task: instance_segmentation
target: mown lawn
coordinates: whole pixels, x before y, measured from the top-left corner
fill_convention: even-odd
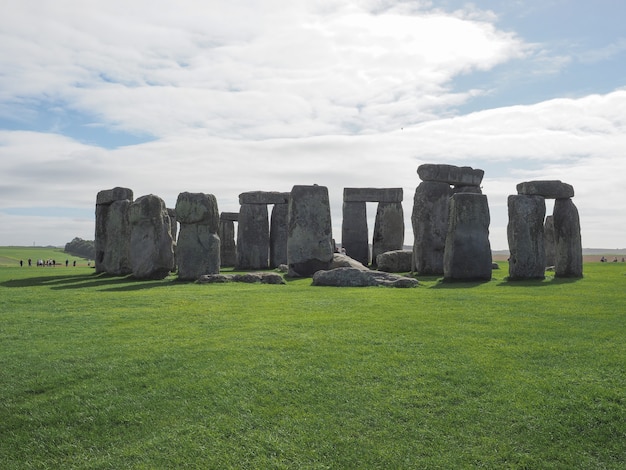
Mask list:
[[[623,468],[626,457],[626,264],[587,263],[583,280],[556,280],[549,276],[544,282],[506,282],[506,262],[489,283],[449,283],[428,277],[415,289],[311,287],[309,279],[289,281],[287,285],[201,285],[177,282],[174,277],[159,281],[140,281],[96,275],[88,268],[0,268],[0,460],[3,468],[471,468]]]

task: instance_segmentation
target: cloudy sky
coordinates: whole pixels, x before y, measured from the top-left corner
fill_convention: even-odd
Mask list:
[[[24,0],[4,2],[0,25],[0,245],[62,245],[76,237],[93,240],[96,192],[118,186],[132,188],[134,195],[159,194],[171,208],[182,191],[213,193],[221,211],[238,211],[238,194],[249,190],[288,191],[296,184],[317,184],[329,187],[334,237],[340,240],[343,187],[403,187],[407,244],[413,241],[410,219],[415,188],[419,183],[416,170],[421,163],[443,163],[484,169],[483,191],[488,197],[491,214],[490,238],[493,249],[506,249],[507,198],[521,181],[556,178],[574,185],[585,247],[626,248],[625,188],[626,160],[626,3],[621,0],[493,0],[489,1],[331,0],[180,0]]]

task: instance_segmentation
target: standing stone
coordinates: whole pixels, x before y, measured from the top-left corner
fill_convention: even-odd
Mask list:
[[[235,239],[235,231],[234,222],[238,220],[238,213],[230,212],[223,212],[220,216],[220,224],[218,233],[220,240],[220,264],[224,267],[235,267],[237,260],[237,253]]]
[[[452,193],[449,184],[441,182],[423,182],[416,188],[411,220],[414,234],[413,257],[413,270],[422,275],[440,275],[444,272],[443,268],[445,244],[448,228],[449,206],[449,199]]]
[[[366,266],[369,265],[369,252],[368,229],[366,209],[366,202],[349,202],[343,201],[342,235],[341,245],[345,250],[347,255]]]
[[[288,261],[287,258],[287,244],[288,222],[288,204],[281,203],[273,205],[270,224],[270,257],[269,268],[275,268],[281,265],[286,265]]]
[[[219,215],[216,197],[211,194],[183,192],[179,194],[176,205],[176,213],[181,226],[176,249],[176,257],[178,264],[178,279],[183,280],[196,280],[204,274],[218,274],[220,266],[220,240],[217,234],[219,223]]]
[[[544,235],[545,199],[540,196],[510,195],[508,199],[508,211],[509,219],[507,229],[507,234],[510,254],[509,263],[509,279],[513,280],[526,279],[544,279],[546,263],[545,258]]]
[[[130,241],[130,228],[128,220],[128,208],[133,199],[133,191],[127,188],[118,187],[98,192],[96,200],[95,223],[95,265],[96,273],[104,272],[116,275],[126,275],[131,273],[129,253]]]
[[[556,256],[554,225],[553,218],[552,214],[546,217],[544,225],[544,241],[546,262],[546,266],[555,266],[555,254]]]
[[[109,207],[108,217],[106,222],[107,242],[102,261],[105,271],[109,274],[119,276],[129,275],[132,271],[130,259],[130,240],[131,230],[129,220],[129,208],[131,204],[130,200],[126,199],[113,202]]]
[[[171,235],[170,219],[164,201],[155,195],[147,195],[139,198],[132,203],[129,208],[129,220],[131,227],[130,252],[132,272],[133,276],[140,279],[163,279],[170,273],[174,265],[173,241]]]
[[[333,259],[332,227],[328,189],[323,186],[311,186],[297,185],[292,188],[289,204],[288,235],[287,253],[288,257],[289,275],[295,277],[303,277],[310,276],[319,270],[328,269]]]
[[[580,228],[580,223],[578,210],[571,199],[556,199],[553,212],[553,218],[555,241],[555,277],[570,278],[579,278],[583,276],[583,267],[582,244]]]
[[[402,250],[404,241],[404,214],[401,202],[379,202],[375,222],[372,250],[372,255],[373,265],[376,266],[378,255],[389,251]]]
[[[243,203],[240,207],[238,222],[237,245],[237,261],[236,268],[240,270],[244,270],[267,269],[269,265],[269,221],[267,204],[253,204]]]
[[[490,216],[487,198],[485,195],[470,193],[459,193],[453,195],[450,199],[448,231],[446,239],[444,255],[444,279],[449,280],[490,280],[492,273],[492,262],[489,238],[489,230]]]

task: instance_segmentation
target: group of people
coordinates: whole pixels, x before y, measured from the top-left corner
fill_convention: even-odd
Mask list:
[[[609,262],[608,258],[602,256],[600,260],[602,262]],[[613,260],[613,262],[618,262],[618,258],[616,256]],[[626,262],[626,258],[622,257],[621,262]]]
[[[39,267],[55,267],[57,264],[56,260],[52,259],[44,260],[39,258],[36,262],[36,266]],[[30,258],[27,260],[28,266],[32,266],[32,259]],[[66,259],[65,262],[65,266],[68,267],[70,263],[68,259]],[[20,259],[20,266],[24,266],[24,261]],[[76,260],[75,260],[71,263],[74,268],[76,265]]]

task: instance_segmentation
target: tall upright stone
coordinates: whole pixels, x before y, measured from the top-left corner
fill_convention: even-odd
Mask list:
[[[329,268],[333,259],[332,226],[328,191],[327,187],[315,185],[311,186],[297,185],[292,188],[289,204],[287,254],[288,256],[289,276],[302,277],[312,276],[316,271]]]
[[[237,261],[236,268],[240,270],[246,270],[267,269],[269,266],[269,242],[270,238],[268,209],[266,204],[254,204],[244,203],[240,205],[238,221],[237,242]]]
[[[150,194],[139,198],[132,203],[129,208],[129,220],[131,228],[130,249],[130,258],[133,276],[140,279],[163,279],[170,273],[174,265],[174,255],[172,235],[169,216],[164,201],[155,195]]]
[[[554,216],[550,215],[546,217],[544,225],[544,242],[545,250],[546,266],[554,266],[556,253],[554,226],[553,217]]]
[[[413,209],[411,220],[414,234],[413,257],[413,270],[422,275],[439,275],[443,273],[445,243],[448,229],[449,207],[449,201],[452,191],[449,184],[445,182],[424,181],[418,185],[415,191]]]
[[[509,219],[507,229],[507,235],[510,253],[509,262],[509,279],[513,280],[532,279],[544,279],[545,271],[544,220],[546,208],[544,198],[540,196],[510,195],[508,199],[508,211]]]
[[[345,250],[347,255],[366,266],[369,265],[369,252],[368,229],[366,207],[366,202],[361,201],[353,202],[346,202],[344,199],[343,206],[342,235],[341,245]]]
[[[492,261],[489,234],[490,217],[487,197],[481,194],[467,193],[457,193],[450,198],[449,219],[444,255],[444,279],[449,280],[490,280],[492,273]]]
[[[176,205],[176,214],[181,226],[176,249],[176,257],[178,264],[178,279],[183,280],[196,280],[201,276],[207,274],[218,274],[220,267],[220,239],[217,233],[219,226],[219,214],[216,197],[211,194],[183,192],[179,194]]]
[[[127,275],[132,272],[130,260],[130,226],[128,218],[128,211],[133,198],[133,191],[127,188],[117,187],[112,189],[98,192],[96,200],[95,223],[95,265],[96,273],[106,273],[114,275]]]
[[[275,268],[288,263],[287,254],[288,216],[288,203],[281,203],[279,204],[274,204],[271,215],[270,224],[270,255],[269,268]]]
[[[571,199],[556,199],[553,212],[553,217],[555,240],[555,277],[568,278],[579,278],[583,276],[583,266],[582,245],[579,215],[578,210]]]
[[[234,222],[238,220],[238,213],[234,212],[222,212],[220,215],[220,223],[218,235],[220,239],[220,263],[222,267],[234,267],[237,262],[237,253],[235,239],[235,231]]]
[[[390,251],[402,250],[404,241],[404,214],[401,202],[379,202],[378,204],[374,230],[372,249],[372,262],[373,266],[377,266],[377,255]]]

